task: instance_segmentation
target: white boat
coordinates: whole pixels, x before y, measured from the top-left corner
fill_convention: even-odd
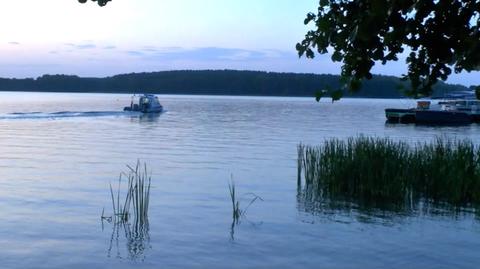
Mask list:
[[[159,113],[163,112],[163,107],[160,103],[157,96],[156,96],[152,94],[145,94],[143,95],[138,97],[134,95],[133,97],[132,95],[132,100],[130,106],[125,107],[123,111],[132,111],[146,113]]]

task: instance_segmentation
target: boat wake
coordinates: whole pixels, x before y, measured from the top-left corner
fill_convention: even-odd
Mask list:
[[[0,120],[13,119],[57,119],[64,118],[85,117],[107,117],[134,116],[138,116],[142,113],[136,112],[112,111],[84,111],[80,112],[70,111],[62,111],[58,112],[48,112],[50,113],[40,112],[16,113],[0,114]]]

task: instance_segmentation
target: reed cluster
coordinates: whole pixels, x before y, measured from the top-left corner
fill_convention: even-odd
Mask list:
[[[457,206],[480,206],[480,148],[468,140],[453,140],[438,138],[432,142],[426,143],[409,144],[401,141],[394,141],[388,138],[376,138],[360,136],[349,138],[345,140],[334,139],[326,140],[321,146],[312,146],[298,145],[299,180],[303,171],[305,182],[305,187],[310,190],[317,196],[330,199],[352,200],[356,202],[381,204],[386,203],[410,203],[420,200],[436,203],[447,203]]]
[[[115,191],[110,183],[110,190],[113,212],[113,219],[115,223],[127,223],[132,215],[134,220],[134,225],[140,227],[139,229],[143,229],[145,225],[148,225],[148,215],[151,179],[148,173],[146,164],[142,166],[138,160],[135,169],[128,165],[127,164],[128,171],[127,173],[123,172],[119,175],[117,190]],[[122,183],[122,178],[126,178],[127,185],[126,194],[122,199],[121,195]],[[103,218],[103,211],[102,214],[102,219]]]
[[[148,173],[146,164],[142,164],[138,160],[135,168],[127,165],[128,171],[120,173],[115,191],[111,183],[110,185],[110,193],[113,212],[113,216],[105,216],[105,210],[102,211],[102,228],[105,220],[113,225],[112,233],[110,241],[110,245],[107,251],[109,258],[111,255],[114,247],[116,247],[116,258],[122,258],[121,251],[119,247],[120,234],[124,234],[126,240],[128,253],[127,257],[131,260],[143,260],[145,256],[144,252],[150,248],[150,243],[148,214],[150,193],[151,181],[151,177]],[[126,184],[126,191],[122,184]]]

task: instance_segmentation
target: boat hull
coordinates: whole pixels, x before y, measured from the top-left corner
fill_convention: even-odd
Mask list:
[[[393,123],[414,123],[415,121],[415,110],[413,109],[402,109],[389,108],[385,109],[385,114],[388,122]]]
[[[163,107],[158,108],[142,109],[141,109],[137,107],[124,107],[124,111],[138,112],[145,113],[159,113],[163,112]]]
[[[451,125],[460,124],[470,124],[473,120],[472,116],[468,113],[459,111],[453,111],[431,110],[415,110],[415,123],[420,124],[453,124]]]

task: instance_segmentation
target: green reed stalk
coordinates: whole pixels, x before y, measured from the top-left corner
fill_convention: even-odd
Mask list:
[[[299,173],[303,170],[306,188],[313,190],[313,196],[348,199],[363,202],[380,204],[385,203],[409,203],[416,199],[424,199],[434,202],[446,202],[456,205],[465,205],[480,204],[480,149],[468,140],[455,141],[439,138],[432,142],[413,145],[400,141],[396,141],[386,138],[375,138],[360,136],[343,140],[331,139],[316,147],[298,145],[298,157]]]
[[[143,225],[148,223],[148,209],[151,184],[151,176],[149,176],[146,164],[145,163],[142,170],[140,167],[140,161],[137,162],[135,169],[128,165],[129,172],[120,174],[116,198],[111,183],[110,186],[110,190],[115,221],[118,223],[124,223],[128,221],[130,214],[130,208],[133,208],[133,214],[135,225]],[[122,201],[123,207],[120,206],[121,198],[121,188],[122,174],[127,178],[127,190],[123,203]]]
[[[302,169],[304,165],[305,147],[302,143],[300,143],[297,148],[297,186],[301,186],[301,181]]]
[[[233,182],[229,183],[229,190],[230,196],[232,203],[232,216],[234,221],[237,222],[240,218],[242,214],[241,210],[240,209],[239,201],[237,200],[235,187],[235,183],[232,181]]]
[[[246,213],[249,207],[258,200],[263,201],[263,199],[259,196],[253,193],[245,193],[244,196],[248,195],[251,199],[247,206],[242,209],[240,207],[240,203],[239,199],[237,195],[235,184],[233,180],[232,179],[228,186],[229,190],[229,192],[232,204],[232,217],[233,221],[232,223],[232,227],[237,224],[239,224],[240,218],[246,216]]]

